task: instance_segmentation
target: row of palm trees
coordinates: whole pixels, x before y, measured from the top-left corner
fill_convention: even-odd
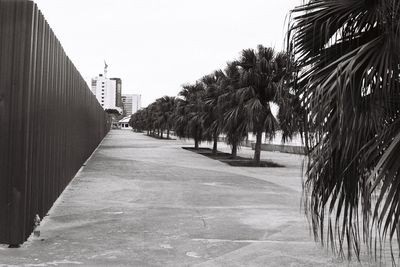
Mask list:
[[[163,134],[166,130],[168,138],[170,130],[174,130],[177,136],[183,138],[194,138],[195,148],[199,149],[199,142],[206,140],[213,141],[213,153],[217,153],[217,145],[218,137],[223,133],[226,137],[226,142],[232,147],[232,156],[236,158],[238,146],[246,139],[249,132],[253,132],[256,136],[254,159],[259,164],[263,131],[267,138],[273,138],[278,128],[283,128],[285,138],[290,138],[299,128],[294,129],[293,125],[298,127],[299,123],[291,123],[294,119],[290,112],[283,113],[288,106],[293,107],[293,99],[297,99],[290,91],[289,83],[292,75],[288,55],[284,53],[276,53],[273,49],[259,45],[256,50],[252,49],[246,49],[242,51],[239,59],[227,64],[225,70],[218,70],[203,77],[194,83],[184,85],[177,98],[166,96],[158,99],[146,108],[141,110],[132,116],[130,123],[133,128],[139,130],[145,130],[150,134],[155,134],[163,138]],[[283,122],[281,127],[272,112],[271,107],[272,102],[280,107],[278,116]]]
[[[176,97],[165,96],[158,99],[147,107],[138,111],[132,115],[129,122],[130,126],[136,130],[141,132],[146,130],[148,135],[158,135],[161,139],[166,131],[166,139],[170,138],[170,132],[174,127],[174,123],[176,103]]]
[[[249,130],[257,135],[255,159],[259,160],[259,147],[262,130],[272,137],[278,126],[283,130],[283,139],[289,138],[296,132],[303,133],[308,153],[308,163],[304,188],[305,209],[310,217],[316,237],[343,255],[346,248],[349,258],[353,252],[359,257],[362,243],[366,244],[369,252],[378,251],[381,244],[387,237],[399,245],[400,235],[400,33],[400,0],[310,0],[292,10],[287,39],[287,54],[276,53],[271,49],[260,46],[257,50],[243,50],[240,59],[228,64],[224,71],[219,70],[190,85],[185,85],[179,96],[175,100],[172,123],[168,124],[180,136],[194,138],[198,142],[206,137],[212,139],[224,132],[234,152]],[[150,110],[160,110],[154,106],[143,111],[142,123],[162,122],[160,115],[155,115]],[[274,101],[280,108],[276,119],[271,112],[271,105]],[[133,117],[133,121],[141,119]]]

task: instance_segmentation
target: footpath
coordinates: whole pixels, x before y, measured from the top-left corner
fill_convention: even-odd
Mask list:
[[[58,200],[40,226],[41,237],[31,237],[21,248],[11,249],[0,245],[0,266],[238,266],[360,266],[358,262],[341,261],[314,242],[301,206],[301,156],[262,151],[262,157],[283,164],[285,168],[256,168],[234,167],[180,148],[193,145],[185,140],[157,140],[132,131],[112,130],[87,163],[77,175]],[[241,148],[239,155],[250,156],[252,152],[249,148]],[[362,266],[375,266],[364,262]],[[230,149],[222,145],[221,150]]]

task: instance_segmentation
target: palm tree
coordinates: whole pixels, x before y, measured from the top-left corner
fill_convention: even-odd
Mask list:
[[[204,85],[205,89],[204,102],[203,122],[203,126],[205,130],[206,134],[211,136],[213,141],[213,146],[212,153],[215,154],[217,153],[217,146],[218,138],[220,134],[223,115],[221,111],[221,105],[218,105],[218,99],[223,92],[222,87],[222,82],[226,75],[220,70],[218,70],[211,74],[205,76],[200,80]]]
[[[175,118],[175,131],[177,135],[182,138],[193,138],[195,142],[195,149],[199,149],[199,144],[203,139],[204,132],[203,123],[203,116],[204,104],[203,99],[205,92],[204,87],[202,83],[197,82],[194,84],[185,84],[179,94],[182,98],[177,104]]]
[[[286,61],[287,67],[285,74],[280,83],[276,88],[276,92],[274,102],[278,107],[277,119],[279,124],[279,129],[282,133],[282,142],[284,143],[292,139],[296,134],[300,134],[301,140],[306,140],[308,136],[305,134],[306,118],[307,114],[305,108],[302,106],[300,97],[296,94],[295,87],[296,87],[295,82],[299,69],[296,65],[294,59],[287,57]],[[305,145],[308,151],[307,143],[309,142],[305,141]]]
[[[161,135],[159,136],[163,139],[163,134],[166,129],[167,133],[167,140],[169,137],[170,131],[172,127],[173,123],[173,119],[172,119],[175,109],[175,97],[165,96],[161,98],[160,98],[155,101],[155,116],[157,117],[156,122],[156,124],[160,130]]]
[[[140,132],[144,130],[146,130],[145,121],[145,110],[143,109],[139,110],[136,113],[132,114],[130,119],[129,124],[135,131]]]
[[[345,0],[313,0],[293,10],[295,16],[289,33],[289,47],[299,64],[303,69],[297,80],[297,92],[307,113],[308,143],[310,149],[308,157],[309,161],[305,185],[307,197],[305,205],[311,217],[315,235],[320,237],[321,241],[330,240],[343,254],[343,243],[347,242],[348,256],[354,251],[358,258],[360,251],[360,243],[364,241],[370,251],[373,238],[389,237],[390,241],[399,235],[400,199],[400,120],[399,116],[400,104],[400,84],[399,80],[400,52],[400,2],[395,0],[360,1]],[[373,201],[371,195],[377,193],[377,199]],[[329,228],[325,231],[326,220]],[[335,240],[336,235],[339,239],[338,244]]]
[[[152,102],[146,109],[146,126],[151,136],[156,136],[156,130],[159,137],[159,124],[157,120],[157,109],[156,102]]]
[[[285,54],[281,53],[275,53],[273,49],[259,45],[256,51],[252,49],[247,49],[242,51],[238,64],[241,70],[241,88],[235,92],[240,101],[244,106],[244,111],[247,118],[248,127],[256,136],[254,159],[257,163],[260,163],[261,146],[262,138],[262,134],[265,130],[266,137],[274,138],[278,123],[271,110],[270,103],[274,101],[278,86],[282,84],[282,80],[286,75],[287,58]]]
[[[221,126],[221,131],[226,134],[226,141],[231,147],[231,154],[234,159],[237,155],[237,151],[240,144],[247,135],[248,133],[248,129],[245,116],[244,115],[244,107],[243,103],[237,95],[236,93],[240,86],[240,74],[237,61],[227,63],[225,70],[225,74],[222,79],[221,86],[222,94],[218,98],[218,102],[217,104],[223,115]]]
[[[167,131],[167,139],[171,138],[170,137],[170,132],[173,127],[174,123],[174,117],[176,105],[176,99],[175,97],[165,96],[163,99],[163,107],[162,109],[164,113],[164,124]]]

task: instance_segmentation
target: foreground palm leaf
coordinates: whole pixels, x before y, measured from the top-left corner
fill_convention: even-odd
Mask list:
[[[368,251],[379,248],[380,243],[369,242],[374,239],[384,240],[387,236],[391,242],[399,233],[400,201],[400,120],[398,116],[400,105],[399,77],[400,55],[400,0],[314,0],[293,10],[294,16],[289,34],[289,47],[303,71],[298,78],[298,93],[307,112],[308,146],[310,147],[307,179],[305,183],[306,209],[311,216],[314,233],[323,243],[327,240],[343,256],[345,251],[350,258],[353,252],[359,258],[361,243],[366,243]],[[379,196],[376,201],[372,197],[375,192]]]

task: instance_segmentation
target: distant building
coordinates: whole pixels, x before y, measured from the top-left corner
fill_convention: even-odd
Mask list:
[[[104,62],[105,65],[104,70],[104,74],[100,74],[96,77],[92,79],[91,84],[91,90],[96,97],[99,103],[100,103],[104,110],[117,110],[122,115],[123,107],[121,97],[122,86],[122,82],[120,78],[110,78],[112,79],[107,78],[107,71],[108,65]]]
[[[129,116],[137,112],[141,107],[141,95],[135,94],[123,94],[122,97],[122,102],[125,116]]]
[[[110,78],[110,80],[115,81],[116,85],[116,106],[121,108],[123,107],[122,102],[122,82],[120,78]]]
[[[119,120],[118,124],[118,128],[123,129],[131,129],[133,128],[129,126],[130,116],[126,116],[128,117],[124,117],[123,119]]]

